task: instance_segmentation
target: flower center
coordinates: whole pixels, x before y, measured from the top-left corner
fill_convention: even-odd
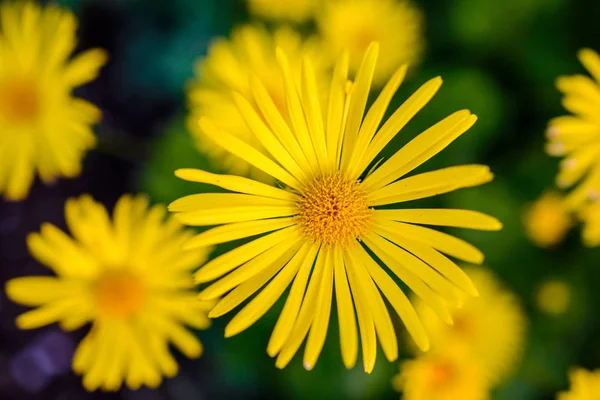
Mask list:
[[[453,366],[446,362],[440,361],[432,365],[431,374],[431,381],[432,385],[438,387],[447,385],[453,378],[455,373]]]
[[[140,279],[135,275],[127,271],[114,271],[106,271],[95,283],[92,290],[99,312],[105,316],[119,318],[127,318],[139,310],[143,303],[145,296],[145,288]]]
[[[321,177],[316,179],[302,190],[302,199],[299,203],[299,224],[310,239],[328,245],[349,245],[363,234],[367,228],[371,217],[371,212],[368,206],[365,195],[356,181],[350,181],[344,178],[339,174]]]
[[[15,79],[0,84],[0,117],[12,123],[20,123],[29,121],[38,116],[40,107],[39,96],[35,84],[29,80],[19,79]]]

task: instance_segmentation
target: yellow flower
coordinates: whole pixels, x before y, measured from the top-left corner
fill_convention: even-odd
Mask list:
[[[453,351],[449,351],[442,354],[424,354],[412,360],[401,363],[400,372],[393,380],[393,385],[396,390],[403,392],[403,400],[484,400],[489,399],[489,387],[486,379],[479,364],[471,359],[463,353]]]
[[[72,96],[73,89],[96,78],[99,69],[107,60],[107,53],[100,49],[88,50],[69,60],[71,54],[77,45],[75,36],[77,21],[72,13],[52,5],[43,8],[31,1],[14,2],[0,4],[0,192],[9,200],[20,200],[27,196],[36,172],[44,183],[53,182],[58,176],[73,177],[80,174],[82,160],[86,152],[95,145],[95,137],[90,126],[100,119],[100,111],[89,102]]]
[[[560,194],[553,192],[548,192],[543,195],[535,202],[527,207],[523,216],[523,221],[527,235],[532,242],[539,247],[546,248],[554,246],[562,241],[572,225],[571,217],[563,198]]]
[[[349,368],[356,364],[359,334],[362,342],[364,368],[368,373],[374,368],[377,337],[388,360],[396,360],[398,352],[396,334],[381,293],[400,316],[421,349],[429,348],[427,336],[407,297],[376,259],[385,263],[393,273],[441,313],[445,312],[441,298],[456,304],[458,287],[471,295],[478,294],[468,276],[443,253],[467,262],[481,263],[484,255],[473,246],[452,236],[420,225],[452,226],[485,230],[498,230],[502,226],[496,219],[474,211],[434,209],[398,209],[381,207],[423,198],[485,183],[494,178],[486,165],[464,165],[406,177],[409,173],[439,152],[474,124],[476,117],[466,110],[456,112],[424,132],[386,161],[371,168],[380,152],[398,132],[431,98],[442,84],[439,76],[424,84],[380,126],[392,96],[405,76],[406,66],[399,68],[364,116],[379,47],[374,43],[368,50],[349,93],[347,84],[348,56],[340,56],[331,79],[328,103],[320,104],[313,67],[309,58],[303,60],[300,84],[296,84],[286,53],[279,49],[277,54],[285,84],[285,99],[289,112],[289,124],[282,116],[261,80],[252,80],[253,98],[233,95],[235,104],[254,135],[268,153],[262,154],[247,142],[218,127],[208,118],[199,118],[199,126],[220,147],[268,174],[279,182],[272,186],[238,176],[218,175],[194,169],[177,170],[176,175],[185,180],[212,184],[236,193],[204,193],[184,197],[168,206],[184,224],[199,226],[221,225],[202,233],[188,242],[185,248],[193,248],[261,235],[250,242],[212,260],[196,273],[198,284],[218,280],[200,293],[200,299],[209,300],[227,294],[211,311],[210,317],[222,316],[268,285],[230,321],[224,332],[227,337],[237,334],[250,326],[268,310],[293,281],[292,288],[268,346],[268,355],[277,356],[276,365],[283,369],[308,335],[303,364],[307,370],[314,367],[326,337],[334,287],[340,325],[340,339],[344,364]],[[355,314],[358,318],[359,333],[356,329]]]
[[[595,247],[600,245],[600,202],[595,201],[585,205],[578,214],[583,223],[582,238],[584,245],[591,247]]]
[[[272,35],[262,27],[247,25],[233,31],[230,41],[222,38],[216,40],[210,45],[207,56],[199,61],[195,68],[197,77],[188,87],[188,105],[190,110],[189,129],[197,140],[199,151],[206,153],[214,160],[215,164],[236,175],[250,176],[261,181],[272,183],[273,178],[241,159],[215,145],[196,122],[200,116],[208,116],[218,127],[247,142],[260,151],[265,151],[259,140],[255,139],[235,105],[232,93],[238,93],[249,99],[253,93],[252,80],[259,80],[264,83],[266,89],[278,109],[287,120],[287,111],[285,103],[285,92],[275,55],[275,48],[279,47],[285,50],[294,65],[300,65],[303,56],[310,56],[316,63],[318,82],[324,81],[323,65],[316,43],[312,40],[304,40],[297,32],[285,27],[279,28]],[[299,80],[300,68],[294,68],[294,79]]]
[[[543,283],[537,290],[535,298],[538,308],[542,311],[549,314],[559,315],[564,314],[570,305],[571,297],[571,289],[566,283],[556,280],[552,280]]]
[[[303,22],[311,18],[314,14],[319,4],[319,0],[248,0],[248,5],[250,13],[259,17],[271,20],[284,20],[296,22]]]
[[[566,200],[569,208],[579,208],[588,198],[597,199],[600,189],[600,133],[600,60],[600,56],[591,49],[582,49],[578,55],[579,59],[589,72],[593,79],[583,75],[563,76],[557,80],[557,87],[564,95],[562,102],[564,108],[575,115],[557,117],[550,121],[547,133],[548,141],[546,148],[548,153],[552,155],[565,157],[560,164],[560,172],[557,177],[557,185],[562,188],[570,187],[579,182],[577,188],[570,193]]]
[[[466,299],[462,307],[453,309],[451,313],[453,325],[448,325],[435,315],[431,308],[421,302],[417,308],[418,313],[431,339],[431,352],[436,353],[443,353],[448,347],[462,347],[476,361],[480,363],[492,386],[502,383],[514,370],[521,358],[524,345],[526,319],[518,300],[512,293],[507,290],[490,270],[469,268],[465,270],[481,294],[479,297]]]
[[[349,50],[350,56],[350,68],[352,72],[357,72],[361,62],[361,57],[371,42],[376,41],[380,43],[382,56],[377,67],[373,80],[376,85],[383,85],[390,77],[398,65],[405,63],[416,64],[420,59],[424,49],[423,26],[423,14],[409,0],[336,0],[328,1],[317,19],[318,26],[323,38],[325,45],[333,56],[337,56],[344,50]]]
[[[580,368],[576,368],[571,371],[569,375],[571,386],[569,392],[562,392],[557,395],[557,400],[597,400],[600,393],[600,370],[590,371]]]
[[[179,368],[168,347],[170,341],[188,357],[199,357],[203,348],[194,335],[184,328],[184,324],[197,328],[205,328],[210,324],[206,313],[213,303],[199,302],[193,288],[192,270],[206,260],[208,249],[181,251],[181,244],[193,236],[171,217],[165,221],[166,207],[158,205],[150,208],[145,197],[124,195],[116,204],[112,220],[104,207],[86,194],[78,199],[69,199],[65,206],[65,218],[73,238],[51,224],[42,225],[40,233],[31,233],[26,240],[31,254],[55,273],[57,277],[47,276],[13,278],[6,285],[6,294],[15,302],[37,308],[20,315],[15,322],[20,329],[31,329],[58,322],[64,330],[74,330],[91,321],[92,327],[77,349],[73,361],[73,370],[82,375],[85,389],[117,390],[124,381],[131,389],[144,385],[155,387],[161,383],[162,376],[173,377]]]

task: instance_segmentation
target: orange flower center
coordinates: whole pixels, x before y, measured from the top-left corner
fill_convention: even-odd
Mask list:
[[[36,85],[31,81],[23,79],[14,79],[0,84],[0,117],[11,123],[21,123],[30,121],[38,116],[40,109],[40,101]]]
[[[99,312],[105,316],[117,318],[129,318],[139,310],[144,302],[145,294],[145,288],[139,277],[127,271],[118,271],[114,270],[105,272],[95,283],[92,290]]]
[[[345,179],[339,174],[317,178],[301,191],[302,199],[299,203],[299,224],[310,239],[328,245],[346,245],[350,244],[364,234],[370,221],[371,213],[364,192],[360,189],[358,182]]]
[[[433,386],[438,387],[447,385],[453,378],[455,371],[452,365],[448,364],[450,363],[440,361],[436,363],[432,366],[431,373],[431,382]]]

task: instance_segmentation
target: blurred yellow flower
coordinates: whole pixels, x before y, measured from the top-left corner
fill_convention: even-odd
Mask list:
[[[249,143],[258,150],[264,153],[265,149],[250,131],[234,102],[232,93],[240,94],[247,98],[251,98],[256,86],[255,81],[262,82],[266,90],[285,120],[289,122],[285,98],[284,86],[275,55],[275,50],[278,46],[289,55],[293,68],[294,79],[300,80],[300,64],[303,57],[308,55],[313,61],[318,84],[325,82],[323,58],[314,39],[305,40],[296,32],[289,28],[281,27],[271,34],[264,27],[247,25],[233,31],[230,40],[222,38],[217,39],[210,45],[207,56],[198,61],[195,68],[196,78],[188,85],[189,128],[196,139],[200,151],[208,154],[218,166],[233,174],[251,177],[272,184],[273,178],[241,159],[216,146],[199,126],[197,122],[199,117],[208,116],[219,129],[225,130],[236,137]]]
[[[565,313],[570,305],[571,297],[571,289],[565,282],[556,280],[551,280],[546,282],[545,282],[540,286],[536,292],[535,299],[537,306],[542,311],[549,314],[560,315]]]
[[[523,222],[527,236],[536,245],[543,248],[552,247],[562,241],[572,225],[570,213],[565,204],[564,198],[559,194],[555,192],[547,192],[541,196],[538,200],[528,206],[523,215]]]
[[[451,314],[453,325],[446,324],[426,305],[420,302],[417,311],[431,340],[431,353],[441,353],[452,347],[464,348],[471,358],[481,365],[492,386],[499,384],[508,378],[520,361],[525,340],[526,317],[515,295],[508,291],[491,271],[484,269],[466,268],[465,270],[481,294],[478,298],[467,298],[463,306],[452,310]]]
[[[467,275],[443,253],[467,262],[481,263],[484,255],[473,246],[457,238],[420,225],[452,226],[483,230],[499,230],[502,224],[494,218],[474,211],[435,209],[384,209],[379,207],[437,195],[488,182],[494,177],[486,165],[463,165],[405,177],[409,173],[439,152],[473,125],[477,118],[466,110],[456,112],[419,135],[389,159],[370,168],[381,151],[413,116],[434,96],[441,84],[441,78],[433,78],[422,86],[382,124],[383,119],[393,95],[405,76],[406,65],[399,68],[365,114],[379,47],[375,42],[367,51],[352,87],[348,88],[348,56],[341,55],[331,78],[328,102],[321,103],[310,57],[303,59],[300,82],[293,78],[292,64],[284,51],[278,50],[277,56],[285,84],[285,100],[290,115],[287,123],[265,86],[273,78],[253,80],[253,96],[233,95],[234,103],[254,136],[269,153],[263,155],[249,142],[221,129],[209,117],[200,118],[199,126],[218,146],[268,174],[279,182],[272,186],[238,176],[218,175],[194,169],[177,170],[176,175],[188,181],[208,183],[238,193],[204,193],[183,197],[168,206],[184,224],[196,226],[219,226],[204,232],[189,241],[185,248],[192,248],[254,237],[252,241],[212,260],[196,273],[197,283],[217,281],[201,292],[200,299],[209,300],[225,295],[208,316],[215,317],[228,313],[269,283],[266,287],[233,318],[224,330],[227,337],[240,333],[264,315],[292,282],[292,287],[267,349],[268,355],[277,356],[276,367],[283,368],[290,361],[308,335],[304,358],[305,369],[313,369],[327,335],[334,285],[340,326],[340,339],[343,362],[349,368],[356,364],[359,333],[362,343],[364,369],[369,373],[374,368],[378,338],[388,361],[396,360],[398,353],[396,334],[382,295],[389,301],[420,348],[429,348],[427,336],[407,297],[374,257],[378,257],[399,278],[441,313],[447,313],[441,299],[457,304],[459,288],[470,295],[478,294]]]
[[[70,12],[53,5],[42,7],[31,1],[9,1],[0,5],[0,192],[9,200],[20,200],[26,197],[37,173],[44,183],[51,183],[59,176],[72,177],[80,174],[82,160],[88,150],[95,145],[95,135],[90,127],[100,119],[100,111],[89,102],[72,96],[73,89],[96,78],[99,69],[107,60],[107,53],[100,49],[88,50],[69,60],[71,54],[77,45],[75,36],[77,25],[76,17]]]
[[[259,17],[270,20],[297,22],[303,22],[311,18],[314,14],[319,4],[319,0],[248,0],[248,5],[250,13]]]
[[[326,3],[322,11],[317,18],[318,27],[323,37],[324,45],[333,56],[337,57],[344,49],[350,52],[350,68],[352,72],[357,72],[361,62],[361,56],[371,42],[376,41],[380,43],[382,56],[379,61],[373,80],[375,85],[383,85],[390,77],[399,64],[408,63],[414,66],[420,59],[424,49],[423,16],[420,10],[407,0],[331,0]]]
[[[578,208],[588,199],[597,199],[600,191],[600,139],[600,62],[600,56],[594,50],[584,49],[578,53],[579,60],[589,72],[593,79],[583,75],[566,76],[558,77],[557,86],[564,96],[562,102],[563,107],[574,115],[557,117],[550,121],[547,132],[548,142],[546,147],[548,154],[565,157],[560,164],[560,172],[557,177],[557,185],[562,188],[568,188],[579,182],[577,188],[570,193],[566,200],[569,208]]]
[[[393,380],[393,385],[396,390],[403,393],[402,400],[485,400],[489,398],[489,389],[488,382],[479,364],[463,353],[455,351],[447,351],[442,354],[424,354],[412,360],[402,362],[400,366],[400,372]]]
[[[569,375],[571,386],[569,392],[562,392],[557,395],[557,400],[597,400],[600,393],[600,369],[591,372],[581,368],[576,368],[571,371]]]
[[[69,199],[65,206],[65,218],[73,238],[51,224],[43,224],[40,232],[28,235],[27,242],[31,254],[57,275],[14,278],[6,283],[6,295],[15,302],[36,308],[19,316],[16,321],[18,328],[31,329],[58,322],[64,330],[74,330],[91,321],[92,327],[77,349],[73,361],[73,368],[76,373],[83,374],[83,384],[87,390],[116,390],[125,382],[131,389],[144,385],[155,387],[160,384],[163,375],[170,377],[177,373],[177,363],[169,351],[169,341],[189,357],[198,357],[203,349],[194,334],[185,329],[184,324],[197,328],[205,328],[210,324],[206,313],[214,303],[198,301],[193,289],[192,270],[206,260],[208,249],[181,251],[181,245],[193,235],[171,217],[165,221],[166,207],[159,205],[149,207],[145,197],[124,195],[116,204],[112,220],[104,207],[86,194],[77,199]]]
[[[578,214],[580,219],[583,223],[582,238],[584,245],[591,247],[595,247],[600,245],[600,202],[594,202],[584,205]]]

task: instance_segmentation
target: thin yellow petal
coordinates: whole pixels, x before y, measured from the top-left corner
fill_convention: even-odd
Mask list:
[[[280,166],[256,149],[243,141],[232,135],[219,129],[207,117],[201,117],[198,122],[200,128],[209,138],[226,151],[238,157],[258,169],[289,186],[298,190],[301,185],[296,179]]]
[[[251,301],[241,310],[236,315],[225,328],[226,336],[232,336],[241,332],[249,327],[264,315],[273,305],[293,280],[310,251],[311,247],[307,242],[297,252],[294,256],[266,287]]]
[[[494,217],[476,211],[457,209],[399,209],[397,210],[375,210],[373,213],[374,218],[426,225],[442,226],[446,226],[463,228],[490,231],[496,231],[502,229],[502,223]]]
[[[289,337],[278,355],[275,364],[277,368],[281,369],[285,367],[296,353],[307,335],[315,317],[315,311],[317,304],[320,286],[322,277],[325,267],[325,255],[322,248],[318,254],[308,287],[301,305],[300,310]]]
[[[287,227],[296,223],[293,217],[280,218],[233,223],[216,227],[203,232],[193,237],[186,241],[182,248],[184,250],[188,250],[200,247],[204,247],[228,242],[257,235]]]
[[[269,234],[238,247],[222,255],[215,258],[206,264],[196,272],[195,279],[197,283],[202,283],[211,281],[220,277],[232,270],[257,256],[267,250],[286,240],[290,240],[296,237],[298,233],[293,227],[289,227]]]
[[[361,161],[366,152],[369,144],[377,131],[392,99],[398,88],[404,79],[408,66],[406,63],[396,70],[381,92],[378,97],[370,108],[362,124],[358,134],[358,138],[351,157],[352,162],[349,166],[348,176],[352,179],[357,179],[367,166]]]
[[[365,190],[376,190],[402,177],[442,150],[454,140],[469,129],[473,125],[476,120],[476,116],[470,114],[469,110],[463,110],[454,113],[431,127],[416,137],[395,153],[392,157],[387,160],[365,179],[363,183]]]
[[[243,206],[287,206],[293,203],[287,200],[276,199],[252,195],[233,193],[201,193],[182,197],[172,202],[168,207],[170,212],[192,212],[201,209],[206,209]]]
[[[316,86],[314,69],[309,58],[305,57],[303,60],[301,70],[301,99],[308,129],[316,156],[319,163],[325,171],[330,169],[329,160],[327,154],[325,133],[323,123],[323,118],[321,110],[321,106],[319,100],[319,94]]]
[[[322,249],[323,255],[323,266],[324,270],[321,279],[319,292],[316,307],[314,319],[308,336],[303,361],[303,365],[306,370],[312,370],[316,363],[326,339],[330,316],[331,309],[333,282],[333,269],[332,250],[328,249]]]
[[[371,87],[372,80],[375,69],[379,51],[379,44],[373,41],[369,46],[364,55],[360,66],[357,72],[352,91],[348,113],[348,119],[346,122],[343,139],[342,154],[342,169],[347,169],[351,162],[351,156],[354,149],[361,124],[362,123],[365,109]]]
[[[277,199],[294,201],[298,199],[297,195],[289,191],[287,191],[247,178],[231,175],[219,175],[196,169],[179,169],[175,171],[175,175],[181,179],[193,182],[204,183],[214,185],[231,191],[273,198]]]
[[[436,77],[425,83],[399,107],[378,131],[369,145],[365,156],[362,161],[364,166],[367,166],[410,120],[427,104],[440,88],[442,83],[441,77]]]
[[[257,220],[273,218],[286,217],[297,214],[298,210],[297,206],[294,205],[290,206],[234,206],[218,208],[213,208],[201,209],[197,211],[185,212],[175,214],[175,218],[183,224],[191,226],[208,226]]]
[[[578,53],[578,57],[580,61],[584,66],[590,73],[600,85],[600,57],[596,51],[586,48],[579,51]]]
[[[333,261],[335,274],[334,277],[336,297],[336,301],[338,312],[338,319],[340,339],[340,346],[344,365],[348,369],[352,368],[356,364],[358,352],[358,335],[356,325],[356,317],[353,302],[348,284],[346,273],[346,269],[341,250],[337,248],[333,250]]]
[[[423,351],[429,350],[429,342],[427,334],[420,320],[408,298],[388,274],[384,272],[381,268],[362,247],[357,247],[353,253],[361,260],[369,275],[378,287],[400,317],[417,346]],[[394,361],[397,357],[398,352],[396,339],[392,325],[391,332],[386,332],[382,329],[377,331],[385,351],[384,340],[396,342],[396,346],[389,350],[392,354],[387,356],[389,361]],[[387,327],[388,331],[391,328]]]
[[[5,286],[5,292],[8,298],[17,303],[29,306],[38,306],[58,300],[70,297],[83,295],[85,288],[83,284],[77,281],[71,281],[54,277],[44,276],[25,277],[15,278],[8,281]]]
[[[313,244],[307,253],[301,264],[299,271],[295,278],[283,309],[271,335],[267,349],[269,356],[273,357],[278,354],[290,335],[299,312],[305,292],[308,280],[319,249],[319,245]]]
[[[493,175],[487,166],[483,165],[464,165],[440,169],[435,171],[427,172],[405,178],[369,193],[368,198],[371,206],[377,206],[391,204],[429,197],[454,191],[463,188],[477,186],[489,182],[493,179]]]
[[[346,103],[346,87],[348,76],[348,65],[349,59],[348,52],[344,51],[338,60],[334,68],[329,95],[329,102],[328,106],[326,131],[327,137],[327,146],[328,158],[334,167],[338,167],[341,155],[338,151],[340,141],[343,131],[343,126],[344,110]]]

